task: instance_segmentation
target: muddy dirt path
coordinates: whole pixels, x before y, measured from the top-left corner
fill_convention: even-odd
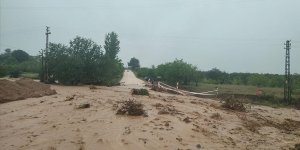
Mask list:
[[[120,82],[122,86],[123,85],[129,87],[137,87],[135,88],[143,87],[145,84],[145,82],[137,78],[134,73],[130,70],[125,70],[123,77]]]

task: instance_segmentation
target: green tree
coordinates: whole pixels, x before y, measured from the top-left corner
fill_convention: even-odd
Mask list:
[[[67,82],[69,82],[69,72],[66,72],[67,70],[65,69],[70,69],[67,67],[71,67],[73,66],[69,66],[73,64],[69,63],[71,55],[69,52],[68,47],[64,45],[60,44],[50,43],[49,46],[49,51],[47,55],[48,62],[48,66],[49,82],[52,83],[56,81],[54,80],[57,80],[62,83]],[[43,70],[41,70],[40,75],[41,78],[43,78],[44,74]]]
[[[118,35],[114,32],[110,32],[112,33],[108,33],[105,38],[105,43],[104,47],[105,51],[105,55],[109,58],[112,59],[112,60],[117,58],[117,54],[118,54],[120,50],[119,43],[120,45],[120,41],[118,39]]]
[[[194,71],[193,74],[194,72],[193,77],[194,75],[193,79],[194,77],[194,81],[196,85],[197,87],[198,85],[198,83],[203,80],[203,73],[200,71]]]
[[[133,58],[132,57],[128,63],[128,66],[135,70],[136,69],[140,68],[140,63],[138,59],[134,57]]]
[[[29,58],[29,54],[22,50],[15,50],[10,54],[19,62],[23,62],[28,60]]]
[[[49,76],[50,80],[54,81],[57,79],[60,83],[67,84],[92,83],[97,83],[101,82],[100,76],[101,72],[101,64],[103,53],[101,49],[101,46],[92,41],[92,40],[80,37],[77,37],[70,42],[70,47],[65,46],[61,44],[56,44],[50,43],[49,48],[49,52],[47,56],[49,61],[48,65],[49,71]]]
[[[176,59],[175,61],[163,64],[157,66],[157,75],[161,76],[163,80],[169,83],[174,85],[177,82],[179,82],[186,85],[191,81],[195,80],[195,76],[197,69],[198,68],[181,60]]]
[[[81,37],[77,37],[70,41],[70,46],[67,46],[60,44],[49,43],[49,52],[47,55],[49,61],[48,65],[49,69],[49,77],[51,81],[57,80],[63,84],[69,84],[73,85],[80,84],[101,84],[112,85],[118,83],[120,78],[122,77],[123,71],[124,69],[120,59],[117,58],[117,53],[113,58],[109,53],[115,49],[110,48],[106,54],[108,55],[104,55],[100,45],[98,45],[90,39],[85,38]],[[114,44],[107,43],[106,47]],[[118,39],[111,39],[110,41],[115,41]],[[119,47],[117,44],[113,47]]]
[[[8,70],[7,67],[8,66],[0,65],[0,77],[2,77],[6,76],[8,71],[6,70]]]
[[[253,74],[249,77],[249,81],[248,81],[250,85],[258,86],[260,87],[264,86],[268,86],[269,80],[266,75],[255,73],[257,74]]]
[[[5,76],[8,75],[12,77],[17,77],[23,72],[25,72],[38,73],[40,65],[39,60],[39,58],[34,56],[31,56],[24,51],[20,50],[15,50],[12,52],[11,53],[11,49],[7,48],[4,53],[0,54],[0,72],[1,76]]]
[[[105,38],[105,43],[104,47],[105,51],[104,57],[103,68],[103,80],[105,84],[110,85],[117,83],[121,78],[123,73],[124,69],[123,65],[121,61],[117,56],[120,50],[120,46],[119,45],[120,43],[118,39],[118,35],[114,32],[110,32],[112,33],[108,33]]]
[[[153,77],[151,78],[157,77],[156,70],[157,69],[153,66],[152,68],[145,68],[147,67],[140,68],[136,70],[137,76],[141,78],[148,77]]]
[[[206,72],[205,77],[210,80],[214,82],[212,83],[220,84],[224,84],[229,82],[229,75],[225,72],[223,72],[216,68],[213,68],[213,69]]]
[[[11,53],[11,49],[10,48],[6,48],[5,51],[7,53]]]

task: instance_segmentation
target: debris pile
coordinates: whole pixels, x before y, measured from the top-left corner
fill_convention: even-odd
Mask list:
[[[79,105],[78,104],[77,109],[81,109],[90,108],[90,104],[88,103],[83,103]]]
[[[218,113],[213,113],[211,116],[211,118],[217,120],[221,120],[222,118],[220,114]]]
[[[136,116],[140,116],[142,115],[147,116],[147,115],[144,109],[143,108],[144,106],[140,103],[134,100],[129,99],[129,100],[122,102],[120,102],[120,106],[118,107],[117,112],[116,114],[119,115],[127,115]]]
[[[144,95],[149,96],[149,93],[147,89],[132,89],[131,93],[133,94],[131,95]]]
[[[154,106],[159,110],[158,113],[159,114],[169,114],[174,115],[179,113],[178,110],[176,110],[174,106],[169,104],[165,105],[158,103],[157,102]]]
[[[244,112],[246,111],[246,107],[245,107],[244,103],[243,103],[240,101],[231,97],[232,98],[227,98],[225,99],[223,105],[222,103],[222,107],[228,109],[236,111]]]
[[[96,89],[98,88],[94,85],[90,85],[89,87],[92,91],[92,89]]]

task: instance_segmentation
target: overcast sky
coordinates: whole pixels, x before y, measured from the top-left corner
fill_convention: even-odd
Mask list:
[[[68,44],[70,40],[79,35],[90,39],[103,46],[105,34],[112,31],[118,32],[121,50],[119,56],[126,65],[132,56],[138,58],[142,66],[148,67],[171,61],[177,58],[195,65],[201,70],[209,70],[215,67],[223,71],[236,72],[277,73],[284,74],[284,42],[290,39],[292,44],[291,55],[291,73],[300,73],[300,0],[0,0],[0,50],[1,54],[7,48],[24,50],[32,55],[37,55],[39,50],[45,47],[45,26],[50,26],[51,33],[49,42]]]

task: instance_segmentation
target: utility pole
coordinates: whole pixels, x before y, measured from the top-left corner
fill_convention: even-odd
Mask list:
[[[46,26],[46,34],[45,32],[46,38],[46,42],[45,57],[45,65],[44,70],[45,68],[44,77],[44,82],[47,83],[49,82],[48,79],[49,78],[48,73],[48,58],[49,60],[48,55],[48,38],[49,34],[51,34],[50,30],[48,29],[51,27]]]
[[[41,64],[42,70],[41,68],[42,72],[41,74],[42,76],[40,78],[40,82],[44,82],[45,77],[44,68],[44,51],[42,48],[40,52],[41,60]]]
[[[290,66],[290,49],[291,45],[290,40],[287,40],[285,44],[286,55],[285,56],[285,75],[284,92],[284,99],[287,103],[288,104],[290,105],[291,103],[291,83]]]

